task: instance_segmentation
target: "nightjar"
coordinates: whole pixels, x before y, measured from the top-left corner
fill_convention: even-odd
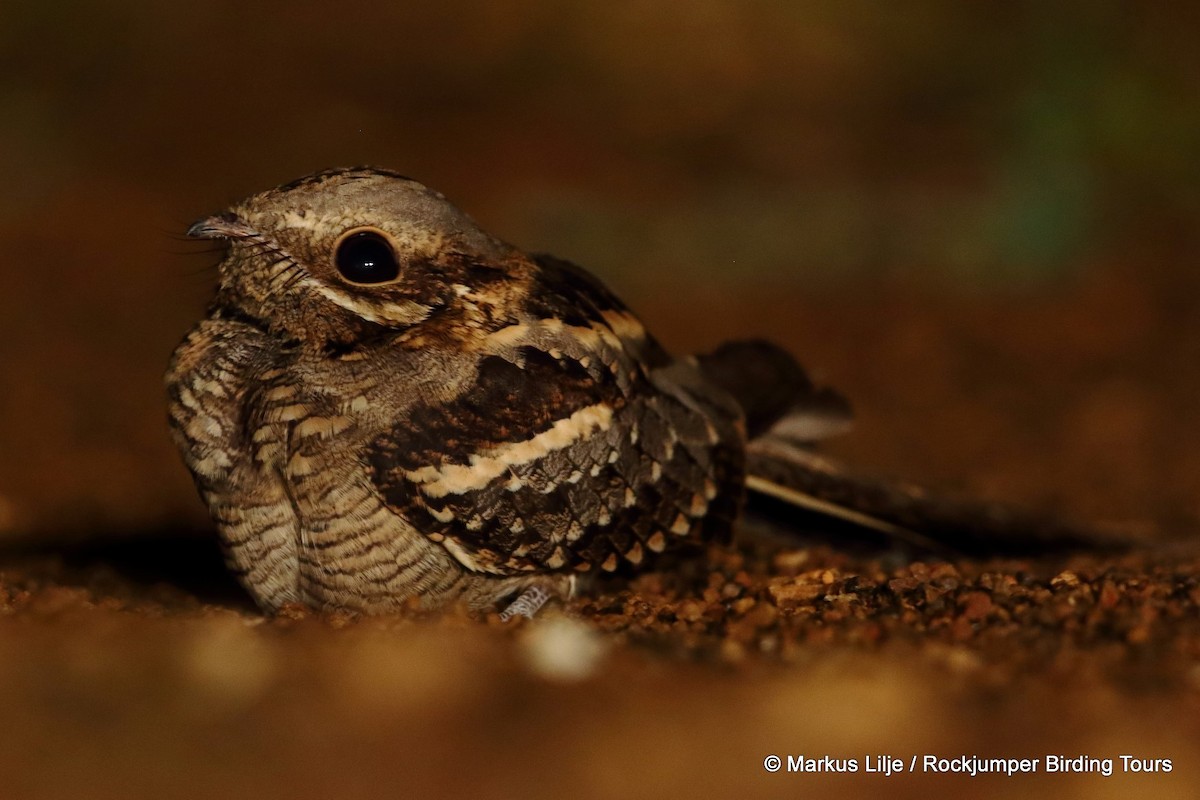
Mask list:
[[[166,378],[172,434],[219,531],[228,563],[263,610],[298,602],[319,608],[384,611],[415,602],[428,609],[459,601],[480,609],[517,599],[508,609],[531,614],[548,595],[568,596],[582,575],[650,567],[660,553],[728,538],[747,489],[902,535],[907,516],[923,495],[888,486],[855,484],[805,446],[847,425],[850,411],[837,393],[815,387],[789,355],[763,341],[732,343],[695,359],[671,356],[612,292],[582,268],[549,256],[527,254],[488,234],[435,191],[391,171],[356,167],[319,172],[249,198],[190,227],[188,235],[229,241],[211,308],[174,353]]]

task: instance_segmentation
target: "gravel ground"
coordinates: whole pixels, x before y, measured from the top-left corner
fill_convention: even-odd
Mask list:
[[[680,571],[611,585],[536,620],[507,623],[455,613],[432,620],[413,615],[374,619],[316,615],[297,607],[263,620],[226,581],[211,550],[197,542],[151,549],[174,581],[154,582],[146,560],[125,546],[72,557],[33,555],[10,559],[0,574],[0,637],[9,656],[0,662],[0,689],[10,734],[0,749],[0,792],[4,797],[259,796],[784,796],[834,790],[841,796],[965,794],[972,796],[1187,797],[1195,789],[1200,750],[1200,554],[1050,557],[1028,560],[894,563],[895,557],[852,556],[826,547],[715,550]],[[1042,759],[1037,773],[1009,776],[907,773],[912,758],[926,756]],[[767,773],[762,762],[772,754],[854,761],[859,773]],[[1047,755],[1112,759],[1114,774],[1045,774]],[[1124,774],[1121,755],[1171,761],[1170,773]],[[871,758],[899,757],[905,773],[865,773]]]

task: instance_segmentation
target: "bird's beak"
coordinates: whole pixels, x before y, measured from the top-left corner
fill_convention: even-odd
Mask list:
[[[187,236],[194,238],[222,238],[233,239],[244,238],[256,235],[256,231],[245,223],[235,214],[231,212],[226,212],[201,219],[192,224],[187,231]]]

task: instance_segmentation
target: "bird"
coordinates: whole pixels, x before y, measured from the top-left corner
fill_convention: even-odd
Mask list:
[[[748,495],[760,495],[917,543],[929,541],[918,528],[961,530],[972,512],[945,512],[919,489],[858,479],[815,453],[811,445],[848,428],[852,415],[845,397],[813,382],[791,354],[763,340],[734,341],[699,356],[673,357],[604,282],[569,261],[524,251],[491,235],[439,193],[396,172],[369,166],[322,170],[261,193],[191,225],[188,236],[227,243],[211,305],[173,353],[165,378],[171,435],[217,528],[228,566],[260,607],[269,614],[289,604],[370,614],[461,605],[530,617],[551,598],[568,598],[600,574],[654,569],[672,554],[730,541]]]

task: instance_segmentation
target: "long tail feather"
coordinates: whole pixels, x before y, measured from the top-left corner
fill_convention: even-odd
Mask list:
[[[1013,554],[1075,549],[1122,549],[1130,544],[1129,537],[1118,531],[1077,525],[1062,519],[997,504],[939,496],[908,484],[855,475],[830,460],[779,438],[763,437],[748,444],[747,490],[878,533],[920,549],[957,551],[972,554]]]

